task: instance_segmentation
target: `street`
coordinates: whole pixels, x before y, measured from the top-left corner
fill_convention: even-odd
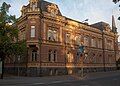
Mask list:
[[[0,80],[0,86],[120,86],[120,71],[114,71],[110,72],[102,72],[92,73],[86,74],[83,78],[79,76],[75,75],[70,75],[56,76],[40,77],[5,77],[4,80]]]
[[[74,81],[62,82],[55,83],[43,84],[41,86],[120,86],[120,75],[118,76],[108,77],[96,79],[88,80],[78,80]],[[36,84],[33,85],[31,86],[39,86],[41,85],[36,85],[38,84],[34,85]]]

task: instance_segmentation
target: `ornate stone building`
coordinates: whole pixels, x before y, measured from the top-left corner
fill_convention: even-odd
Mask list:
[[[11,73],[15,73],[18,71],[18,67],[19,67],[19,71],[21,75],[26,74],[24,75],[32,76],[51,75],[72,74],[76,73],[80,73],[81,69],[81,65],[84,69],[84,72],[100,71],[107,70],[114,70],[116,67],[116,53],[118,40],[117,29],[113,21],[113,27],[111,28],[109,24],[103,22],[99,22],[92,25],[89,25],[66,17],[61,14],[60,10],[57,5],[43,0],[30,0],[29,4],[27,6],[23,6],[21,11],[22,13],[18,20],[19,21],[15,24],[18,26],[19,34],[19,41],[22,40],[26,40],[27,45],[27,49],[26,56],[20,58],[19,64],[14,61],[9,59],[9,64],[7,60],[6,63],[6,68],[11,69],[12,69]],[[81,43],[84,43],[85,48],[84,57],[85,58],[80,58],[80,56],[78,52],[78,48]]]

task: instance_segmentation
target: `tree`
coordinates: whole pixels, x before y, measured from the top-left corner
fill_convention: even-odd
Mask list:
[[[113,1],[115,4],[119,2],[120,0],[113,0]]]
[[[22,54],[25,47],[25,43],[23,42],[18,42],[18,31],[14,23],[17,21],[17,20],[14,15],[10,15],[8,14],[9,12],[9,8],[11,7],[10,4],[8,4],[4,2],[3,2],[2,6],[0,8],[0,57],[2,61],[2,70],[1,79],[3,79],[4,71],[4,64],[5,58],[11,56],[20,55]],[[12,24],[14,25],[11,25]]]

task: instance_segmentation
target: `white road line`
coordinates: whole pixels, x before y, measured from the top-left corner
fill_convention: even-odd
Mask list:
[[[119,79],[114,78],[113,80],[115,81]]]
[[[81,85],[84,86],[91,86],[89,85]]]
[[[33,83],[33,85],[37,85],[44,84],[46,83]]]
[[[66,81],[52,81],[54,82],[50,82],[53,83],[61,83]]]

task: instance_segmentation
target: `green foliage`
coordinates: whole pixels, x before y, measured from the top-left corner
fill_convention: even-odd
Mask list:
[[[4,2],[3,2],[2,6],[0,8],[0,56],[1,58],[5,58],[6,56],[13,55],[20,55],[22,54],[25,47],[25,42],[23,41],[18,43],[18,31],[16,27],[12,25],[9,24],[12,23],[13,23],[17,21],[17,20],[13,14],[13,16],[8,14],[9,10],[10,6],[11,8],[10,4],[8,4]]]

